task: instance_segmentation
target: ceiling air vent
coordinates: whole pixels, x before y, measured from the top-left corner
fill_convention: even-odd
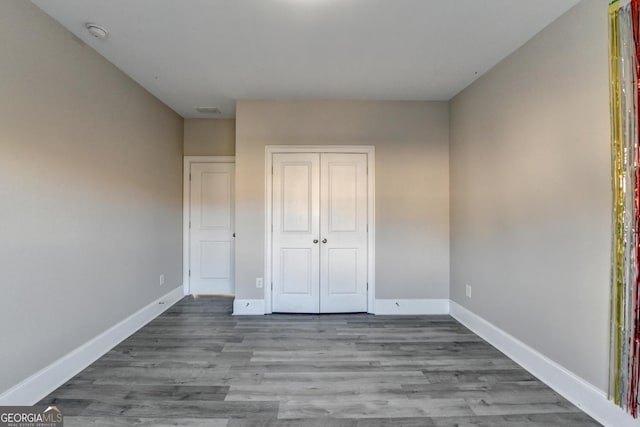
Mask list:
[[[219,108],[215,107],[196,107],[196,111],[197,111],[201,114],[221,114],[221,110]]]

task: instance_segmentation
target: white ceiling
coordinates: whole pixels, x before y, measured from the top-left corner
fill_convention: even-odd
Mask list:
[[[172,0],[32,0],[42,9],[185,118],[202,117],[234,117],[236,99],[354,99],[377,100],[448,100],[579,1],[573,0]],[[110,31],[109,37],[103,41],[90,36],[83,25],[88,22],[99,23]],[[200,115],[194,107],[220,107],[222,115]]]

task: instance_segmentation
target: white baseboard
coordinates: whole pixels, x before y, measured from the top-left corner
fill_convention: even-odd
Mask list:
[[[233,315],[265,315],[265,303],[263,299],[234,299],[233,306]]]
[[[0,395],[0,406],[15,405],[21,405],[30,406],[36,403],[94,362],[118,344],[152,320],[184,297],[183,287],[181,286],[171,291],[110,328],[102,333],[6,391]]]
[[[499,328],[453,301],[450,301],[450,315],[479,336],[491,344],[521,366],[603,425],[610,427],[640,427],[640,420],[634,419],[620,408],[608,400],[605,392],[594,386]]]
[[[374,310],[376,315],[440,315],[449,314],[449,299],[376,299]]]

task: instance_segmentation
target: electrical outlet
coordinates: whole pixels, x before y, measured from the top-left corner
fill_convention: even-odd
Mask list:
[[[159,285],[162,286],[165,284],[165,276],[164,274],[160,274],[159,279]]]
[[[467,284],[466,285],[466,297],[471,298],[472,296],[472,289],[471,285]]]
[[[256,287],[259,288],[263,288],[263,278],[256,278]]]

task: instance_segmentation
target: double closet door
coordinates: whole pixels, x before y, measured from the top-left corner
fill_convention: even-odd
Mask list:
[[[367,312],[367,242],[368,234],[367,217],[367,155],[344,153],[282,153],[273,155],[272,222],[272,283],[272,312],[316,313]]]

